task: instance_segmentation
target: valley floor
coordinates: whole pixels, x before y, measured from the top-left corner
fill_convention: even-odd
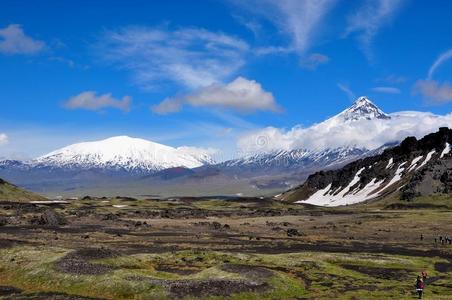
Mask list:
[[[452,245],[440,242],[439,236],[452,236],[452,198],[441,197],[437,199],[420,199],[412,204],[393,202],[330,209],[278,203],[269,199],[240,199],[230,200],[184,198],[165,200],[138,200],[127,198],[86,198],[65,203],[27,202],[0,202],[0,298],[9,299],[231,299],[415,299],[414,284],[417,275],[424,271],[428,272],[424,299],[452,299]],[[425,203],[439,203],[432,206]]]

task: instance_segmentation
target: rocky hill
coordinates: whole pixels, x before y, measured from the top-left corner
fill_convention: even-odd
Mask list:
[[[410,200],[418,196],[424,196],[439,193],[452,193],[452,158],[450,154],[452,139],[452,130],[444,127],[437,132],[430,134],[418,140],[414,137],[408,137],[398,146],[386,150],[379,155],[369,157],[355,161],[337,170],[321,171],[310,175],[304,184],[276,196],[276,198],[285,201],[325,206],[335,206],[352,204],[375,199],[380,199],[397,192],[397,197],[406,200]]]

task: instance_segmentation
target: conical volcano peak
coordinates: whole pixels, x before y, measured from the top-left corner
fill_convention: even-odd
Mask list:
[[[366,97],[368,96],[363,96],[359,97],[356,101],[355,99],[354,105],[359,106],[365,106],[369,105],[374,106],[376,105]]]
[[[390,119],[390,116],[385,113],[381,110],[371,101],[365,96],[361,96],[356,100],[352,106],[338,115],[346,121],[352,121],[364,119],[370,120],[375,119]]]

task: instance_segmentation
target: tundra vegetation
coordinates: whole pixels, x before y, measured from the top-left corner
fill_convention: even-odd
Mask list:
[[[28,199],[0,202],[0,298],[9,299],[277,299],[413,299],[415,277],[423,271],[428,271],[425,299],[452,299],[452,246],[438,239],[452,234],[452,199],[445,194],[432,197],[417,198],[409,202],[389,198],[360,205],[330,208],[285,203],[265,198],[233,198],[229,199],[201,198],[145,199],[87,197],[62,203]]]

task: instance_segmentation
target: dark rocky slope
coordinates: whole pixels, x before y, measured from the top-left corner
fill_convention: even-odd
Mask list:
[[[416,196],[429,195],[436,193],[452,193],[452,159],[449,152],[450,148],[449,143],[452,143],[452,130],[447,128],[440,128],[438,132],[430,134],[418,140],[414,137],[408,137],[398,146],[385,150],[380,155],[364,158],[351,163],[338,170],[322,171],[310,175],[305,183],[278,196],[276,198],[285,201],[307,201],[307,203],[330,206],[356,203],[372,199],[381,198],[397,192],[402,199],[409,200]]]

